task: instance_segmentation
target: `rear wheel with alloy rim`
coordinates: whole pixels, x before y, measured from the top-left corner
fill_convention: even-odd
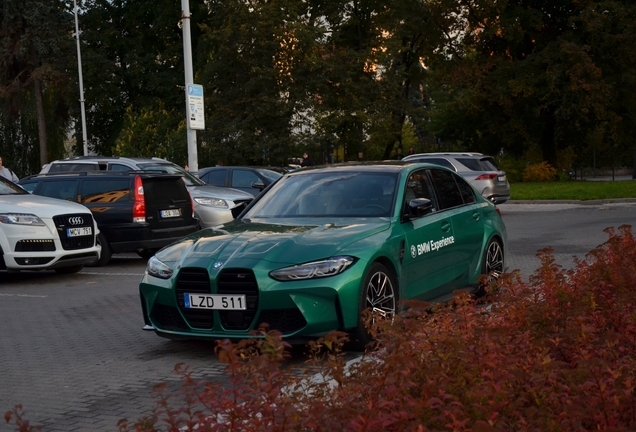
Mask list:
[[[477,296],[483,296],[486,292],[486,287],[492,283],[497,281],[499,277],[503,274],[504,268],[504,253],[500,242],[496,239],[491,239],[489,242],[484,255],[484,260],[482,264],[481,274],[486,277],[485,281],[481,283],[477,291]]]
[[[380,320],[392,320],[397,310],[398,294],[398,285],[395,276],[382,264],[377,262],[372,264],[364,280],[361,290],[359,302],[358,323],[353,335],[353,343],[356,348],[362,349],[373,340],[367,329],[363,317],[363,312],[368,309],[371,311],[371,321],[373,325]]]

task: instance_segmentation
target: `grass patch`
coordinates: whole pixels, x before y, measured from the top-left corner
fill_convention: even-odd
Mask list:
[[[511,184],[511,200],[596,200],[603,199],[636,198],[636,180],[629,180],[627,181],[574,181],[552,182],[530,183],[517,183]]]

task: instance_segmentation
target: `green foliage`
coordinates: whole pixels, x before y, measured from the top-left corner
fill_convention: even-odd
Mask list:
[[[20,176],[40,171],[41,163],[62,153],[66,136],[66,129],[69,124],[68,108],[69,104],[69,52],[73,53],[71,36],[72,22],[69,15],[64,12],[64,2],[57,0],[44,2],[31,0],[4,0],[0,9],[0,150],[6,164]]]
[[[559,170],[591,165],[631,166],[632,138],[636,133],[636,29],[636,3],[624,0],[555,0],[491,2],[479,0],[468,5],[464,0],[378,2],[374,0],[252,1],[190,0],[195,81],[204,86],[206,130],[197,134],[200,166],[223,163],[278,165],[308,149],[320,163],[333,150],[342,160],[389,159],[412,146],[419,152],[457,149],[498,155],[501,149],[514,160],[548,163]],[[94,152],[107,155],[138,151],[159,152],[181,159],[187,136],[175,135],[185,116],[183,50],[179,3],[171,0],[143,1],[84,0],[79,2],[88,143]],[[22,175],[37,170],[38,134],[46,128],[49,145],[46,158],[62,157],[66,132],[75,132],[76,153],[82,154],[79,104],[70,102],[77,100],[77,71],[69,2],[58,0],[48,2],[5,0],[1,14],[0,150]],[[37,123],[35,79],[42,79],[45,122]],[[160,140],[168,149],[128,142],[131,136],[149,143],[159,130],[171,136]],[[137,117],[160,122],[147,130],[134,126]],[[538,160],[524,158],[529,148],[540,156]],[[514,168],[509,177],[523,176],[523,169]]]
[[[531,183],[515,183],[511,184],[511,200],[580,200],[584,201],[591,200],[636,198],[636,181],[615,181],[611,182],[603,181],[578,181],[566,181]]]
[[[187,132],[185,122],[177,113],[169,112],[161,101],[157,100],[151,110],[143,108],[137,113],[132,106],[127,108],[123,126],[115,145],[115,153],[120,156],[139,157],[159,157],[173,161],[182,165],[187,165],[187,145],[185,137]]]

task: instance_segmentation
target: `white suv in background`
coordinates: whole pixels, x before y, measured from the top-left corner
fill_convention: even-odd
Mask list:
[[[195,216],[199,219],[201,228],[206,228],[222,224],[230,221],[240,214],[245,207],[253,200],[254,196],[250,193],[235,189],[209,185],[174,163],[160,158],[139,158],[88,156],[79,156],[51,162],[43,167],[40,173],[50,173],[74,171],[126,171],[137,170],[153,172],[162,172],[182,175],[188,190],[193,200]]]
[[[11,182],[0,177],[0,268],[10,271],[31,270],[54,270],[59,273],[74,273],[80,271],[84,265],[94,261],[100,257],[101,248],[94,240],[99,231],[90,211],[85,206],[62,200],[33,195]]]
[[[506,176],[505,172],[498,168],[493,157],[484,155],[479,153],[446,152],[448,153],[423,153],[410,155],[403,158],[403,161],[434,163],[451,169],[466,179],[481,195],[495,204],[501,204],[507,201],[510,197],[510,186]]]

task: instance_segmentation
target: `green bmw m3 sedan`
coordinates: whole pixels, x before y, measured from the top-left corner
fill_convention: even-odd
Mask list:
[[[349,332],[354,342],[364,346],[370,339],[360,315],[366,308],[385,318],[400,312],[401,301],[411,299],[432,300],[460,288],[477,287],[481,274],[494,278],[504,272],[507,237],[505,226],[497,209],[461,177],[444,167],[423,163],[386,162],[369,164],[346,164],[305,169],[287,174],[271,185],[234,221],[195,233],[161,250],[150,259],[140,286],[141,301],[146,329],[171,339],[195,338],[236,339],[258,337],[253,331],[265,323],[291,341],[323,336],[336,329]]]

